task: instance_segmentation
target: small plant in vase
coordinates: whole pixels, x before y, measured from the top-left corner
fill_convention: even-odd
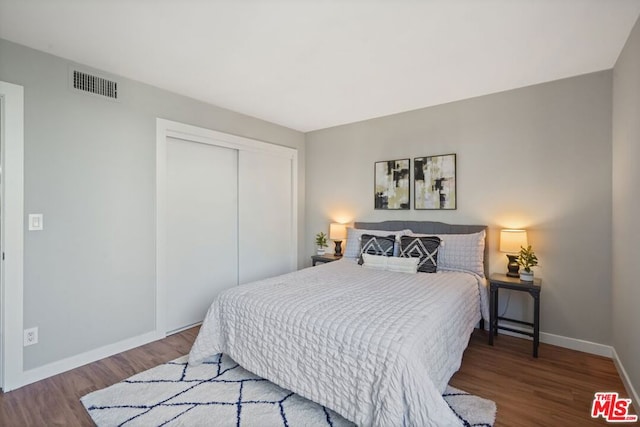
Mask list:
[[[324,255],[325,253],[325,248],[328,247],[327,235],[323,232],[321,232],[315,235],[315,241],[317,248],[317,254],[320,255]]]
[[[533,282],[533,272],[531,268],[538,265],[538,261],[537,257],[533,251],[531,245],[528,245],[526,249],[522,246],[517,261],[519,266],[523,269],[520,273],[520,278],[522,281]]]

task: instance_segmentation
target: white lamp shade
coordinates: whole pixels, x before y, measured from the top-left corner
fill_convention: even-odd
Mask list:
[[[519,253],[522,246],[523,248],[528,246],[527,234],[526,230],[516,229],[502,229],[500,236],[500,251],[508,253]]]
[[[331,223],[330,225],[329,234],[329,238],[332,240],[336,240],[340,241],[346,239],[347,232],[346,229],[346,225],[337,223]]]

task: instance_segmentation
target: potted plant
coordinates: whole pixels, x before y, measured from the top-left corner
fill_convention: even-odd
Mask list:
[[[325,250],[324,248],[328,247],[327,240],[327,235],[323,232],[321,232],[315,235],[315,241],[317,248],[317,254],[319,255],[323,255],[325,254]]]
[[[517,261],[519,266],[523,268],[523,271],[520,272],[520,278],[522,281],[533,282],[533,272],[531,268],[538,265],[538,261],[537,257],[533,251],[530,244],[526,249],[522,245]]]

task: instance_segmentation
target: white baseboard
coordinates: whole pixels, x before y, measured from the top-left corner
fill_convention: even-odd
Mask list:
[[[204,323],[201,321],[177,329],[172,331],[168,331],[166,334],[166,336],[167,336],[179,333],[185,331],[185,330],[193,328],[193,327],[202,325]]]
[[[73,356],[36,368],[25,371],[23,371],[14,387],[4,390],[6,392],[17,389],[24,386],[44,379],[96,361],[143,345],[164,338],[164,335],[155,331],[134,337],[115,343],[111,344]]]
[[[541,332],[540,335],[540,342],[592,354],[605,357],[611,358],[614,350],[612,346],[601,344],[579,339]]]
[[[562,336],[544,332],[540,332],[540,342],[561,347],[596,355],[611,358],[614,350],[612,346],[601,344],[579,339]],[[509,331],[503,330],[499,330],[499,334],[532,340],[532,338]],[[515,329],[520,329],[524,331],[531,330],[510,323],[509,326]],[[487,330],[488,332],[488,325],[486,325]]]
[[[637,414],[640,410],[640,398],[636,390],[630,380],[626,371],[619,358],[614,348],[613,350],[612,358],[618,372],[627,392],[632,400],[634,406]]]

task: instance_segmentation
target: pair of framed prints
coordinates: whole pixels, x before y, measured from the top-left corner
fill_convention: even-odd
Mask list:
[[[456,209],[457,196],[456,191],[456,154],[419,157],[413,159],[413,180],[414,210],[451,210]],[[388,160],[374,163],[374,205],[375,209],[390,210],[409,210],[411,205],[410,188],[410,159]]]

